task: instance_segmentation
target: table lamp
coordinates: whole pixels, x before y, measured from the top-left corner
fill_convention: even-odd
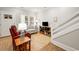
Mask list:
[[[27,28],[27,27],[26,23],[22,22],[24,23],[19,23],[18,26],[18,30],[21,31],[22,36],[23,35]]]

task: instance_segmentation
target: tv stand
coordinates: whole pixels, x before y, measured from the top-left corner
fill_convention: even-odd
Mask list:
[[[40,26],[40,33],[41,33],[45,35],[51,36],[51,28],[48,26]]]

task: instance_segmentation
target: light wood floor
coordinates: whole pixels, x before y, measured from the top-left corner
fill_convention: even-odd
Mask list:
[[[31,50],[34,51],[64,51],[62,48],[58,47],[51,43],[50,44],[51,37],[44,35],[40,33],[38,33],[30,35],[32,36],[31,39],[32,41],[31,48],[32,46]],[[3,37],[5,38],[0,38],[0,51],[12,51],[12,43],[11,39],[12,41],[11,37]]]

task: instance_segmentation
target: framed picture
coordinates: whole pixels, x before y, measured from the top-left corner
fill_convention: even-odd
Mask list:
[[[56,15],[54,18],[53,16],[53,21],[56,22],[58,21],[58,17]]]
[[[4,19],[12,19],[12,15],[6,14],[4,14]]]
[[[4,19],[8,19],[8,15],[6,13],[4,16]]]
[[[12,15],[8,15],[9,19],[12,19]]]

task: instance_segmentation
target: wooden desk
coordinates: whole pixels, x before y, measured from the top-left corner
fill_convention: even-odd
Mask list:
[[[20,38],[15,39],[15,42],[16,46],[20,46],[16,49],[19,50],[27,50],[27,42],[29,46],[29,51],[31,47],[30,48],[31,44],[30,41],[32,40],[28,37],[24,37],[24,39]]]

